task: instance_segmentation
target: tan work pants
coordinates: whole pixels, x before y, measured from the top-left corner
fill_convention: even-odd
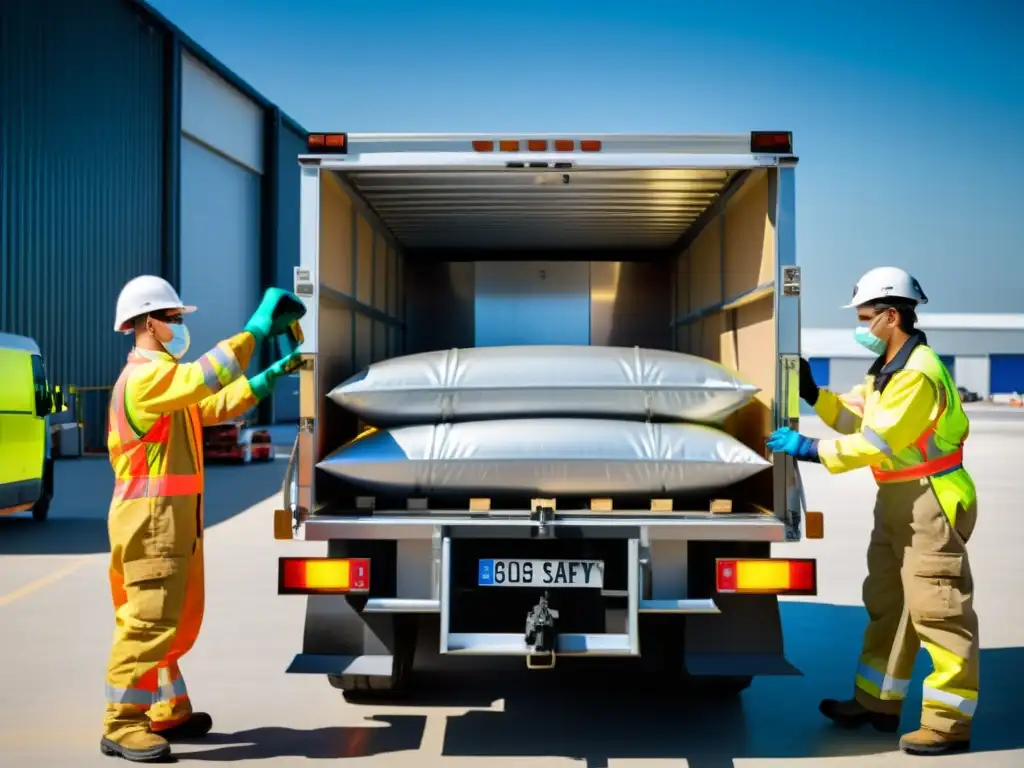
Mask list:
[[[123,502],[113,511],[109,525],[113,547],[109,572],[116,624],[107,672],[104,736],[116,742],[133,732],[150,730],[157,733],[187,721],[193,712],[178,660],[191,649],[199,633],[204,611],[204,563],[202,539],[195,539],[197,497],[185,497],[155,517],[147,500]],[[138,557],[138,539],[155,529],[166,534],[167,547],[173,554],[157,557]]]
[[[926,647],[935,669],[924,681],[921,725],[943,733],[962,734],[969,732],[978,696],[978,620],[973,605],[973,580],[965,546],[976,524],[976,506],[957,509],[955,530],[950,524],[927,479],[880,485],[874,512],[874,526],[867,555],[868,575],[863,586],[863,598],[869,617],[855,683],[855,697],[862,705],[876,712],[898,714],[909,685],[912,670],[920,645]]]

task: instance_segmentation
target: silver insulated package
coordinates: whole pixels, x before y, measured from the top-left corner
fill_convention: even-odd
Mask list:
[[[417,354],[380,361],[331,390],[329,398],[374,426],[403,425],[492,418],[566,416],[629,419],[665,419],[716,424],[751,400],[759,390],[723,365],[695,356],[663,350],[590,346],[519,346],[458,349]]]
[[[735,438],[708,424],[718,422],[750,401],[759,390],[722,365],[694,356],[661,350],[578,346],[516,346],[448,350],[412,355],[379,362],[335,388],[329,397],[376,427],[333,452],[318,465],[322,470],[362,487],[382,492],[432,494],[526,494],[581,495],[682,494],[708,492],[743,480],[769,466],[769,462]]]
[[[358,485],[378,490],[410,493],[538,493],[567,495],[685,493],[709,491],[741,481],[767,467],[770,463],[733,437],[713,427],[681,423],[654,423],[600,419],[538,418],[417,425],[369,431],[331,454],[318,467]]]

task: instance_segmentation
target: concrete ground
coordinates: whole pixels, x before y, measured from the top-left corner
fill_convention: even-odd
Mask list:
[[[815,711],[819,697],[848,694],[865,616],[859,602],[872,500],[872,480],[866,471],[832,478],[819,467],[804,467],[809,506],[826,513],[826,538],[783,548],[787,554],[819,558],[820,596],[786,602],[784,609],[788,657],[806,674],[799,678],[758,679],[734,704],[671,696],[617,676],[528,673],[517,663],[489,673],[470,672],[444,681],[424,680],[432,695],[409,707],[351,706],[321,678],[282,674],[301,642],[303,599],[275,596],[277,555],[322,552],[324,545],[273,541],[271,511],[285,461],[271,464],[208,469],[207,612],[201,639],[183,664],[194,702],[216,716],[215,732],[204,743],[176,748],[182,763],[252,762],[266,766],[338,758],[359,766],[634,766],[882,766],[908,764],[914,759],[895,752],[895,737],[869,732],[846,734],[827,725]],[[106,512],[112,477],[103,459],[60,461],[52,519],[42,526],[23,519],[0,519],[0,692],[0,766],[87,767],[111,764],[99,752],[104,666],[113,623],[106,583]],[[1024,731],[1016,720],[1024,676],[1024,529],[1020,507],[1024,489],[1024,412],[983,405],[974,409],[966,459],[980,491],[980,522],[970,546],[982,629],[982,691],[971,754],[941,759],[939,765],[1024,766]],[[902,728],[916,728],[919,692],[909,699]],[[809,418],[805,430],[823,433]],[[923,658],[914,681],[926,673]]]

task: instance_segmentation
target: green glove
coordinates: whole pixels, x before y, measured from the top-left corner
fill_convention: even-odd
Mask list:
[[[265,370],[249,379],[249,383],[254,396],[261,401],[273,393],[277,380],[297,370],[301,357],[300,353],[296,352],[278,361]]]
[[[300,319],[305,314],[306,310],[304,303],[293,293],[277,288],[268,288],[258,308],[246,324],[244,330],[253,334],[258,344],[266,339],[284,333],[290,324]]]

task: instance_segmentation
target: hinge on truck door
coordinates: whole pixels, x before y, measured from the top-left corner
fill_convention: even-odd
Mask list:
[[[799,296],[801,289],[801,280],[800,267],[793,266],[783,268],[783,277],[782,294],[785,296]]]

